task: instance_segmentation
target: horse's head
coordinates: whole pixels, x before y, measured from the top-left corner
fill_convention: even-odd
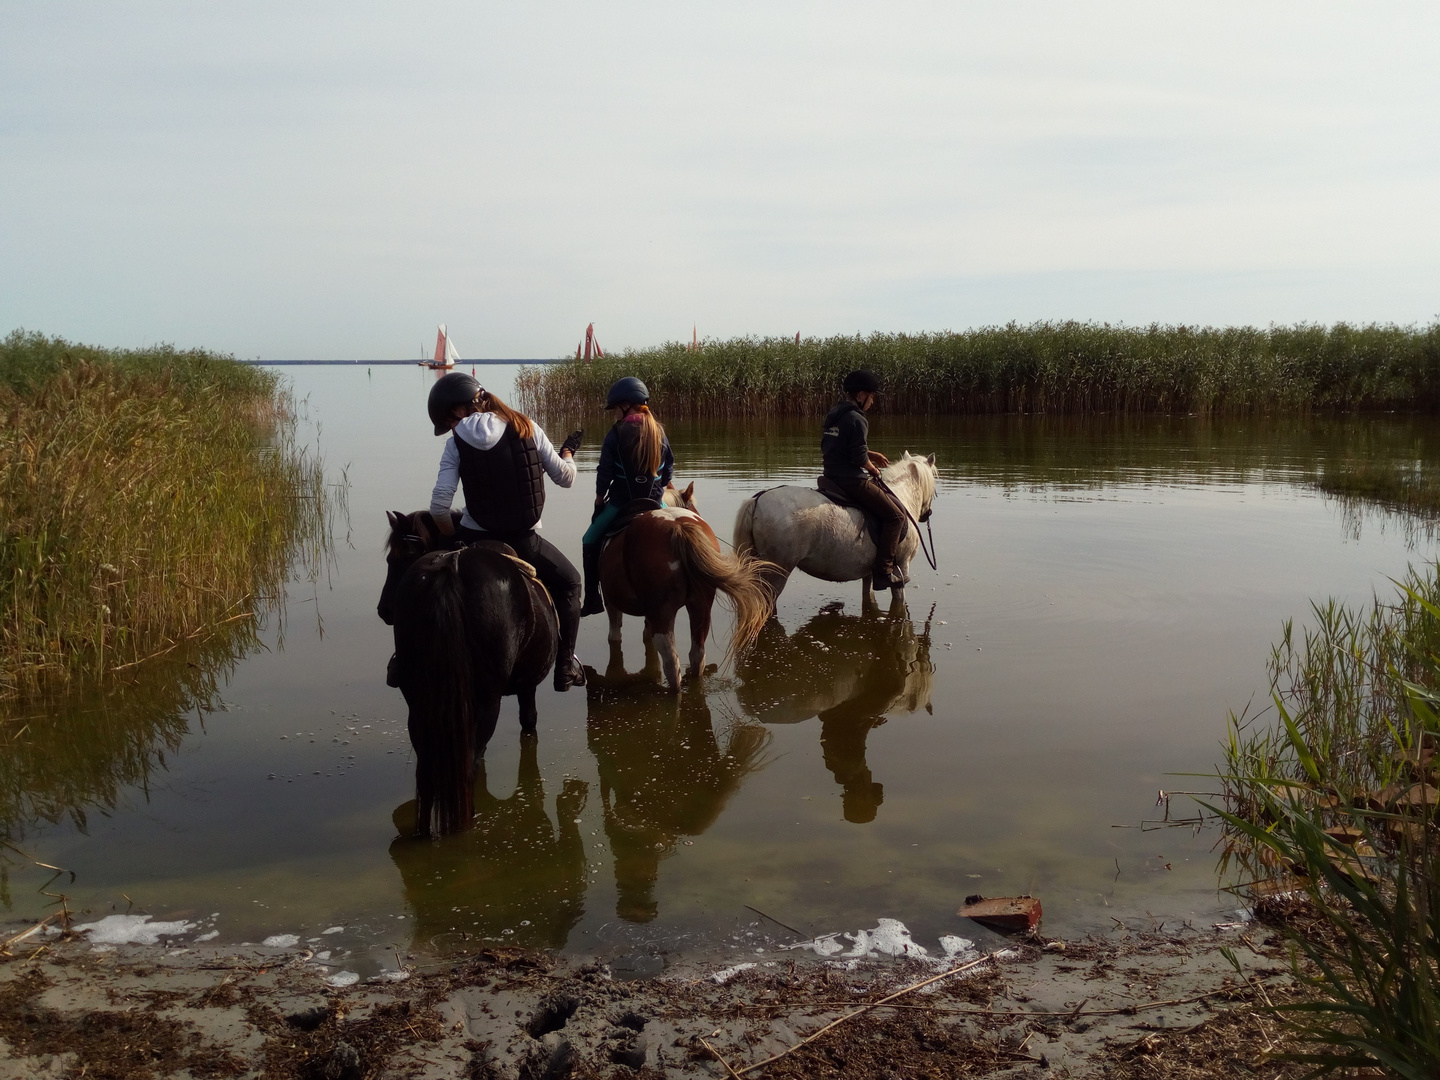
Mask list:
[[[917,497],[918,511],[915,516],[918,521],[923,522],[928,521],[932,512],[932,504],[937,492],[938,474],[935,454],[931,453],[927,456],[912,455],[906,450],[898,463],[904,469],[905,474],[913,478]]]
[[[406,570],[423,555],[439,547],[441,543],[440,533],[429,513],[422,511],[406,514],[387,510],[387,520],[391,529],[386,541],[387,576],[377,606],[377,613],[385,624],[393,625],[395,591]]]
[[[698,508],[693,496],[694,488],[693,480],[683,491],[676,489],[672,483],[665,488],[663,495],[663,505],[670,506],[686,509],[698,513]]]

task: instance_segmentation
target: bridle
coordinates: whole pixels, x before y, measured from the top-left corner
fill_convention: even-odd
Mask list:
[[[898,495],[889,486],[882,477],[877,474],[875,478],[878,483],[904,512],[911,523],[915,528],[920,549],[933,569],[938,570],[937,560],[932,528],[930,524],[932,507],[926,507],[918,521]],[[920,522],[926,523],[926,532],[929,537],[929,550],[926,549],[925,538],[920,533]]]

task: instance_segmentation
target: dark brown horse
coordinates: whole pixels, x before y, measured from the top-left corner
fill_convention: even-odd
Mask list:
[[[494,732],[503,695],[517,696],[522,733],[534,733],[537,720],[535,690],[557,658],[558,624],[552,600],[531,569],[504,544],[482,542],[454,550],[436,550],[443,541],[429,513],[391,514],[387,552],[388,574],[378,607],[379,616],[394,628],[395,649],[390,682],[401,690],[409,709],[408,730],[416,755],[416,832],[421,835],[455,833],[471,826],[476,768]]]
[[[702,675],[712,609],[717,590],[727,597],[734,611],[735,625],[728,653],[737,657],[757,637],[769,614],[770,599],[760,573],[765,564],[753,557],[722,554],[716,534],[694,509],[693,484],[677,496],[681,504],[638,514],[626,528],[608,542],[601,557],[602,588],[610,623],[609,638],[613,650],[620,646],[623,615],[643,616],[647,663],[655,651],[671,690],[681,689],[678,659],[674,641],[676,616],[682,607],[689,613],[691,645],[686,676],[692,680]]]

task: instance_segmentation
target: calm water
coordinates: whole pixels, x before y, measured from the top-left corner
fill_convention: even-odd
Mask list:
[[[974,928],[953,915],[965,894],[1035,893],[1054,933],[1112,927],[1111,919],[1207,920],[1235,907],[1215,891],[1213,834],[1136,828],[1155,815],[1156,790],[1208,786],[1178,774],[1213,770],[1227,710],[1265,702],[1265,658],[1285,619],[1305,620],[1312,597],[1363,601],[1433,549],[1402,521],[1348,511],[1307,482],[1317,462],[1351,453],[1424,454],[1425,424],[1402,419],[1282,424],[993,418],[913,422],[877,414],[872,428],[877,449],[937,453],[943,479],[933,518],[941,568],[913,567],[909,618],[860,618],[858,588],[793,577],[779,604],[782,622],[738,672],[725,670],[678,701],[609,672],[586,691],[540,692],[540,741],[522,747],[510,700],[488,754],[478,829],[438,845],[397,841],[413,782],[401,698],[383,683],[391,636],[373,612],[383,574],[384,510],[426,506],[443,442],[430,436],[423,401],[433,375],[416,369],[286,368],[332,470],[347,466],[353,531],[326,580],[292,588],[285,619],[251,642],[220,643],[56,724],[37,716],[31,753],[8,752],[0,809],[26,851],[75,873],[55,880],[13,856],[0,883],[7,920],[36,916],[62,891],[73,908],[213,919],[222,943],[346,927],[325,940],[357,970],[380,963],[386,947],[470,947],[477,937],[646,957],[665,950],[793,937],[770,923],[755,927],[755,907],[809,933],[872,926],[877,915],[904,919],[921,940]],[[772,423],[747,429],[672,424],[680,484],[694,480],[701,511],[725,537],[741,502],[761,486],[812,479],[818,458],[813,426]],[[593,415],[576,489],[550,489],[543,531],[576,560],[590,505],[601,418]],[[584,620],[579,655],[603,673],[610,664],[603,618]],[[202,714],[185,704],[213,672],[223,707]],[[627,619],[624,668],[641,667],[639,622]],[[481,379],[506,394],[514,370],[486,368]]]

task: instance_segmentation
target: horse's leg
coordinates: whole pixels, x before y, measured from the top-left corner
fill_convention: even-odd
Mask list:
[[[618,647],[622,640],[623,612],[616,606],[607,606],[607,613],[609,621],[608,641],[614,646]]]
[[[889,614],[897,616],[902,615],[907,612],[908,608],[905,596],[905,589],[902,587],[896,587],[891,590],[892,594]]]
[[[778,598],[786,584],[793,569],[771,564],[758,573],[765,587],[769,599],[770,613],[772,617],[776,612]]]
[[[689,617],[691,645],[688,660],[687,679],[699,679],[704,672],[705,649],[711,625],[714,591],[709,591],[707,595],[694,598],[686,605]]]
[[[500,693],[486,690],[477,695],[475,714],[475,728],[474,759],[477,763],[484,755],[489,742],[493,736],[498,720],[502,698]]]
[[[535,734],[538,718],[538,712],[536,704],[536,685],[529,685],[518,688],[516,692],[517,701],[519,706],[519,717],[522,734]]]
[[[675,609],[670,609],[646,618],[647,628],[653,627],[652,631],[654,647],[658,654],[665,679],[670,689],[678,692],[681,688],[678,657],[674,641]]]
[[[873,580],[871,575],[867,574],[861,579],[862,587],[862,614],[878,609],[878,605],[873,587]]]
[[[642,639],[644,647],[644,656],[643,673],[650,679],[656,682],[662,681],[661,664],[655,641],[655,633],[647,617],[642,634]]]
[[[612,639],[609,643],[609,654],[606,679],[622,679],[625,675],[623,648],[620,642]]]

